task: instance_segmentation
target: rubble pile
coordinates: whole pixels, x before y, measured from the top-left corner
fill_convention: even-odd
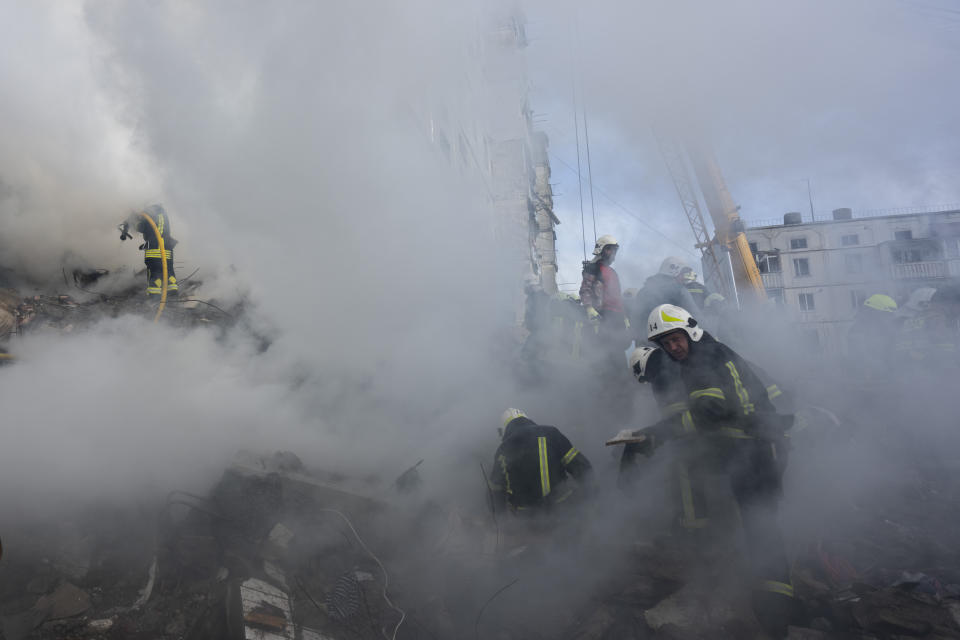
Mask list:
[[[149,300],[144,294],[142,284],[132,284],[107,294],[90,289],[105,272],[92,272],[91,274],[75,273],[72,286],[64,284],[69,293],[25,295],[16,288],[0,288],[0,346],[9,345],[11,338],[33,332],[55,331],[61,333],[70,333],[93,325],[102,319],[130,315],[153,317],[157,310],[157,302]],[[179,327],[208,326],[230,327],[237,323],[243,312],[242,308],[224,309],[217,305],[199,298],[202,281],[194,280],[181,283],[179,295],[169,297],[163,311],[164,322]]]
[[[356,528],[385,507],[381,503],[321,481],[306,473],[294,454],[282,453],[263,459],[246,456],[231,466],[207,497],[174,491],[156,514],[92,511],[77,522],[50,524],[48,530],[4,537],[8,552],[0,571],[0,611],[3,640],[20,640],[46,638],[203,639],[217,638],[312,639],[390,637],[404,613],[385,598],[384,569],[366,547]]]
[[[198,640],[202,638],[285,640],[488,637],[503,640],[562,638],[573,640],[628,639],[763,638],[750,609],[747,573],[735,541],[666,535],[641,544],[630,537],[615,545],[584,537],[549,541],[507,514],[499,521],[418,501],[386,484],[378,487],[379,499],[368,496],[347,478],[306,469],[296,455],[282,452],[267,456],[240,453],[206,495],[172,492],[158,505],[136,509],[89,508],[80,515],[4,535],[6,553],[0,565],[0,618],[3,640],[37,640],[41,638]],[[793,577],[799,606],[789,639],[960,638],[960,576],[955,545],[934,544],[919,520],[915,530],[889,526],[870,535],[822,540],[795,559]],[[891,506],[877,516],[889,520],[895,511]],[[556,584],[569,582],[578,588],[555,590]],[[927,504],[927,519],[937,517]]]

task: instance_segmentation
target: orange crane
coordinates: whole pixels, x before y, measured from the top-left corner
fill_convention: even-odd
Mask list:
[[[745,235],[743,223],[739,215],[739,206],[735,205],[712,151],[705,143],[680,142],[678,137],[665,134],[663,128],[655,128],[654,132],[669,172],[695,237],[697,247],[702,253],[706,280],[710,280],[726,297],[741,302],[747,296],[759,301],[766,298],[766,291]],[[711,236],[699,204],[697,185],[706,205],[716,234]],[[696,179],[689,174],[685,157],[693,169]],[[729,263],[723,249],[729,256]]]

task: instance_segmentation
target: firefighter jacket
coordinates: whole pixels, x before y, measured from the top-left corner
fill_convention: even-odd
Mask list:
[[[731,349],[705,333],[699,342],[691,342],[690,354],[681,364],[681,373],[688,396],[687,400],[691,416],[699,431],[719,433],[723,435],[767,438],[776,436],[792,423],[792,416],[778,416],[769,396],[773,394],[744,359]]]
[[[684,366],[674,361],[663,350],[658,350],[651,355],[646,365],[654,396],[663,419],[645,430],[651,438],[655,447],[677,438],[690,436],[698,432],[691,401],[691,395],[684,378]],[[793,407],[792,401],[762,369],[742,359],[733,351],[717,341],[705,331],[701,340],[693,350],[699,350],[701,345],[711,345],[708,349],[721,353],[726,359],[723,363],[723,371],[732,378],[732,372],[749,371],[757,385],[753,391],[762,397],[761,410],[766,412],[768,405],[774,413],[778,407],[790,412]],[[792,417],[788,415],[764,416],[763,422],[769,423],[763,435],[774,435],[779,437],[784,429],[792,423]],[[698,412],[702,418],[709,418],[715,423],[717,412],[709,416],[704,413],[705,401],[699,398],[706,397],[716,400],[715,395],[698,396]],[[739,435],[744,431],[728,424],[729,428],[720,430],[719,435]],[[746,419],[753,429],[760,422],[754,417]],[[727,423],[738,421],[731,416],[720,421]],[[733,365],[733,370],[726,365],[727,360]],[[699,373],[695,377],[700,378],[705,377]],[[732,390],[736,392],[735,382]]]
[[[585,307],[593,307],[602,315],[614,313],[619,314],[624,314],[624,308],[618,274],[613,268],[598,261],[584,263],[580,291],[581,304]]]
[[[581,484],[588,481],[592,468],[589,462],[556,427],[538,424],[525,417],[519,417],[510,422],[505,429],[502,442],[496,452],[490,484],[498,503],[506,502],[512,509],[525,509],[548,506],[562,502],[570,497],[576,489],[576,485],[568,479],[571,475]]]
[[[127,224],[134,226],[135,230],[143,235],[144,242],[140,248],[144,250],[144,261],[147,268],[147,276],[148,282],[147,293],[151,295],[160,295],[162,291],[163,265],[165,260],[167,268],[167,290],[171,293],[177,292],[178,286],[175,274],[173,252],[178,241],[171,236],[171,225],[169,217],[161,205],[153,205],[146,208],[143,213],[150,217],[156,227],[155,232],[152,226],[139,213],[135,213],[128,219]],[[163,256],[161,250],[156,231],[160,235],[164,243]]]
[[[707,297],[711,293],[704,284],[697,281],[684,283],[684,286],[692,298],[696,306],[696,309],[686,309],[693,314],[704,311],[705,307],[705,301]]]
[[[164,241],[166,251],[172,251],[178,242],[171,235],[172,229],[169,217],[163,207],[159,205],[154,205],[146,208],[143,212],[152,219]],[[152,227],[140,214],[136,213],[131,216],[128,222],[135,230],[143,235],[144,243],[143,247],[148,253],[147,258],[159,258],[159,245]],[[152,249],[157,250],[156,255],[152,255],[148,252]]]

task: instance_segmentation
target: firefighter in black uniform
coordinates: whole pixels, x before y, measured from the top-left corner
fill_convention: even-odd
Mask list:
[[[502,417],[502,441],[496,452],[490,479],[490,485],[497,507],[509,506],[513,511],[532,510],[541,510],[566,501],[577,491],[578,486],[590,485],[592,473],[591,464],[556,427],[536,424],[518,409],[506,409]],[[576,482],[569,480],[572,475]]]
[[[793,416],[777,414],[769,395],[775,393],[766,388],[759,377],[739,355],[704,332],[685,309],[672,305],[659,305],[648,317],[648,339],[657,343],[679,368],[688,407],[681,415],[681,429],[688,419],[702,454],[697,458],[698,464],[705,464],[729,477],[733,494],[739,506],[755,579],[753,598],[754,612],[763,629],[773,637],[785,637],[795,608],[785,548],[777,520],[776,507],[781,494],[785,432],[792,424]],[[660,433],[667,433],[660,424]]]
[[[691,268],[687,268],[682,272],[681,276],[684,286],[693,299],[700,313],[705,309],[705,303],[706,299],[711,293],[704,284],[698,281],[698,274]]]
[[[147,277],[148,281],[147,292],[149,296],[158,298],[162,295],[163,275],[163,258],[167,260],[167,289],[168,295],[178,295],[178,285],[174,270],[173,252],[177,242],[171,235],[171,226],[169,218],[162,205],[156,204],[146,208],[143,212],[152,219],[164,242],[165,257],[160,255],[160,247],[153,227],[137,212],[131,215],[120,227],[122,241],[131,238],[129,231],[131,225],[138,232],[142,234],[144,242],[139,248],[145,251],[144,261],[147,268]]]

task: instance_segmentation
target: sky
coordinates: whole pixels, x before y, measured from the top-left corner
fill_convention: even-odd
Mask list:
[[[586,8],[574,3],[534,3],[527,8],[531,97],[537,123],[550,135],[562,264],[561,282],[577,281],[582,249],[574,112],[576,93],[588,252],[593,239],[593,210],[598,234],[613,232],[623,242],[617,263],[628,286],[637,286],[670,254],[695,260],[692,235],[652,136],[652,123],[664,121],[709,141],[745,221],[775,221],[791,210],[810,218],[809,179],[816,218],[827,218],[834,208],[849,207],[859,211],[960,203],[960,150],[955,143],[957,87],[950,80],[960,60],[960,13],[948,2],[901,0],[860,0],[769,3],[743,0],[721,3],[597,2]],[[595,203],[590,204],[583,113],[588,120]]]

